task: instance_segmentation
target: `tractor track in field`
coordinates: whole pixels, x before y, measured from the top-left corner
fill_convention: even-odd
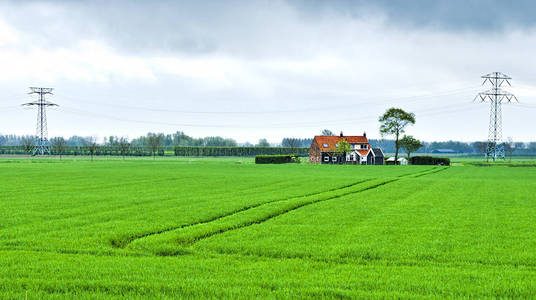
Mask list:
[[[446,170],[448,168],[434,168],[414,173],[400,175],[379,183],[364,188],[359,190],[331,196],[326,198],[299,203],[289,209],[271,214],[259,219],[244,223],[238,226],[212,232],[198,237],[188,245],[192,245],[204,239],[230,231],[254,225],[263,223],[269,220],[309,205],[339,198],[352,194],[356,194],[377,188],[405,178],[413,178],[432,174]],[[323,193],[331,192],[347,188],[376,179],[377,178],[368,178],[346,185],[322,191],[315,192],[302,195],[272,200],[268,202],[254,204],[207,219],[196,222],[139,235],[135,235],[125,240],[111,240],[110,242],[115,249],[123,249],[136,240],[155,235],[175,230],[208,223],[227,217],[267,204],[322,194]],[[133,252],[132,254],[121,252],[120,254],[104,251],[83,251],[59,249],[24,249],[17,247],[1,247],[0,251],[52,252],[62,254],[96,255],[113,256],[146,256],[146,254]]]
[[[254,220],[232,227],[215,231],[202,235],[198,236],[195,240],[190,243],[182,244],[186,246],[189,246],[198,242],[204,239],[209,238],[216,235],[235,230],[266,222],[267,221],[276,217],[281,216],[288,213],[303,207],[318,203],[340,198],[348,195],[357,194],[380,187],[381,186],[400,180],[400,178],[396,178],[394,179],[388,180],[362,189],[358,191],[354,191],[332,196],[326,198],[308,202],[300,203],[293,207],[289,209],[271,214],[268,215],[263,218]]]
[[[419,177],[443,171],[448,168],[433,168],[433,169],[420,172],[401,175],[395,178],[388,180],[369,186],[357,191],[353,191],[328,197],[323,199],[314,200],[309,202],[300,203],[289,209],[268,215],[263,218],[244,223],[237,226],[211,232],[200,236],[186,246],[194,244],[201,240],[220,234],[254,225],[263,223],[269,220],[306,206],[335,199],[354,194],[358,194],[367,191],[395,182],[407,177],[412,178]],[[328,191],[315,193],[315,195],[327,192],[344,189],[352,186],[376,179],[371,177],[371,179],[362,181],[335,189],[329,190]],[[268,203],[264,203],[256,207],[263,205]],[[292,199],[295,197],[287,199],[288,200]],[[275,200],[269,203],[276,202]]]
[[[339,187],[317,192],[310,193],[302,195],[283,198],[274,199],[267,202],[258,203],[250,205],[212,217],[207,219],[192,223],[185,224],[168,228],[161,230],[144,234],[134,236],[125,240],[110,240],[111,244],[116,248],[124,248],[136,240],[148,237],[154,235],[165,233],[171,231],[208,223],[246,211],[255,208],[268,204],[278,202],[299,198],[313,196],[318,195],[324,193],[331,192],[343,189],[357,185],[374,179],[376,178],[369,178]]]
[[[188,243],[182,243],[184,247],[194,244],[199,241],[215,235],[265,222],[271,219],[309,205],[338,198],[371,190],[407,177],[410,178],[431,174],[445,170],[447,168],[433,168],[415,173],[403,174],[392,179],[381,182],[357,191],[354,191],[332,196],[326,198],[300,203],[284,211],[278,211],[268,215],[263,218],[250,221],[231,227],[218,230],[201,235],[197,237],[192,241]],[[267,204],[300,198],[341,190],[347,188],[376,179],[377,178],[370,178],[339,187],[323,191],[311,193],[303,195],[274,200],[267,202],[260,203],[248,206],[226,213],[217,216],[203,221],[187,224],[141,235],[135,236],[126,240],[112,240],[111,245],[117,248],[125,248],[134,241],[148,237],[172,231],[209,223],[227,217],[259,207]]]
[[[438,168],[434,169],[431,171],[423,173],[415,174],[417,175],[410,177],[412,178],[416,178],[432,174],[441,172],[446,170],[450,167],[445,167],[441,168]]]

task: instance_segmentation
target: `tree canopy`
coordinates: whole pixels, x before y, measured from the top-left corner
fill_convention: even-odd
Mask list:
[[[347,141],[347,140],[343,138],[339,140],[336,145],[336,153],[347,155],[345,154],[351,151],[351,146]]]
[[[379,119],[380,124],[381,122],[380,131],[382,136],[389,135],[395,135],[395,161],[399,160],[398,159],[398,154],[400,146],[399,143],[399,136],[405,132],[405,128],[410,124],[415,124],[415,113],[409,113],[399,108],[389,108]]]
[[[270,145],[268,141],[266,140],[268,139],[262,138],[263,139],[259,139],[258,144],[254,146],[259,147],[270,147]]]
[[[332,131],[328,129],[324,129],[321,134],[324,136],[333,136],[335,135]]]
[[[406,135],[400,140],[400,144],[401,148],[405,149],[408,156],[408,162],[410,159],[410,154],[415,151],[416,151],[423,146],[423,143],[412,136],[406,136]]]
[[[61,161],[62,155],[67,145],[65,139],[62,137],[56,137],[51,140],[51,144],[54,150],[59,155]]]

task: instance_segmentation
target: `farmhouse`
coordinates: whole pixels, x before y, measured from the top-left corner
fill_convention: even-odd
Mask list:
[[[309,161],[313,163],[338,164],[347,163],[361,164],[366,165],[383,164],[384,155],[380,148],[372,148],[369,143],[365,133],[361,136],[343,136],[342,131],[340,136],[315,136],[309,150]],[[347,154],[337,152],[338,142],[342,139],[346,140],[351,145],[351,151],[346,153]]]

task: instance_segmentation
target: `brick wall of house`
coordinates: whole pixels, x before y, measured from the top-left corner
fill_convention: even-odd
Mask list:
[[[309,150],[309,162],[312,163],[320,163],[321,161],[321,155],[320,148],[316,141],[314,139]]]

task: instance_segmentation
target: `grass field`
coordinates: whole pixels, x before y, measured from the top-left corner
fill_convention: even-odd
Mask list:
[[[489,166],[462,158],[452,167],[426,166],[332,166],[307,164],[255,165],[248,159],[231,158],[209,159],[122,160],[116,159],[101,161],[44,159],[40,160],[2,158],[0,162],[0,298],[31,299],[54,298],[98,299],[123,298],[133,299],[190,297],[269,298],[533,298],[536,293],[536,166],[533,160]]]

